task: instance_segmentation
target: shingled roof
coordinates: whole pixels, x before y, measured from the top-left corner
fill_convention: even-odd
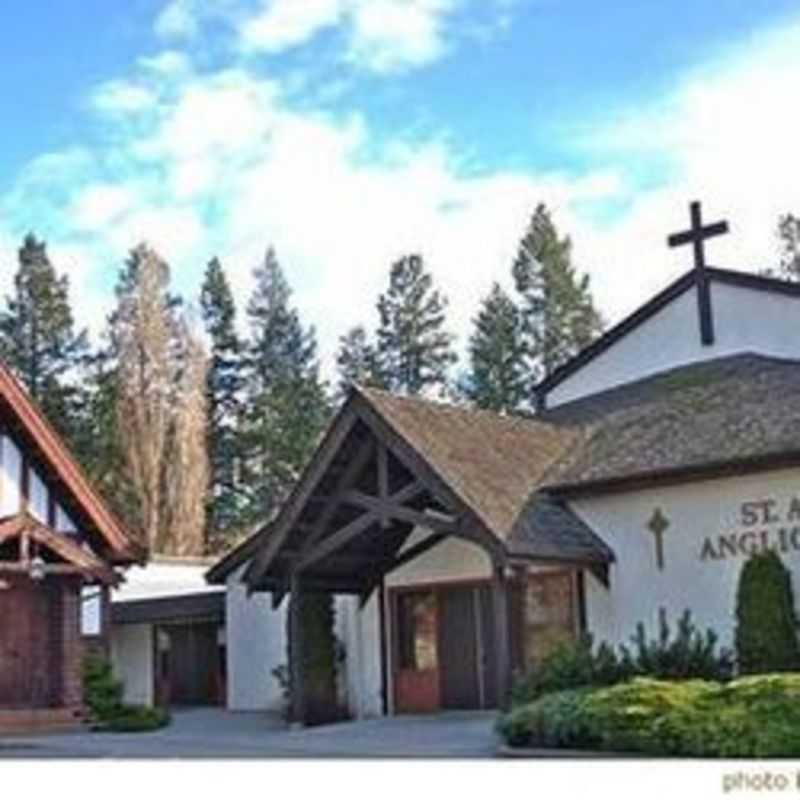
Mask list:
[[[678,368],[575,401],[534,416],[504,415],[361,388],[355,390],[346,408],[352,413],[374,415],[439,478],[501,543],[508,557],[603,564],[614,560],[609,547],[569,508],[569,497],[662,480],[690,480],[700,474],[722,474],[780,464],[800,463],[800,362],[745,353]],[[250,538],[241,550],[245,560],[265,542],[265,535]]]
[[[800,447],[800,362],[746,353],[677,368],[563,405],[540,416],[542,421],[560,430],[580,431],[573,447],[552,464],[543,486],[556,493],[570,490],[586,492],[639,480],[687,477],[701,472],[726,471],[781,461],[797,463]]]

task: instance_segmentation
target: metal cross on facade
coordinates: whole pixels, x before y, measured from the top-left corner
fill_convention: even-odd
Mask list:
[[[656,508],[651,518],[646,525],[653,534],[655,538],[655,543],[656,565],[659,570],[663,570],[664,564],[663,533],[668,529],[670,524],[660,508]]]
[[[687,244],[692,244],[694,253],[694,267],[697,292],[700,335],[702,345],[707,346],[714,345],[714,330],[710,288],[708,275],[706,268],[704,243],[707,239],[727,233],[729,229],[726,220],[706,225],[702,221],[701,206],[699,201],[692,201],[690,205],[691,226],[689,230],[670,235],[667,240],[669,247],[675,247]]]
[[[667,240],[669,247],[675,247],[687,244],[692,244],[694,253],[694,265],[696,270],[701,271],[706,268],[704,245],[705,240],[710,238],[728,233],[729,229],[727,221],[722,221],[706,225],[702,223],[701,203],[693,200],[690,204],[690,212],[691,226],[689,230],[669,235]]]

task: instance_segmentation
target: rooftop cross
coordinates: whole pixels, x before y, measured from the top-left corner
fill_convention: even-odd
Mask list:
[[[694,271],[697,294],[701,344],[706,347],[714,344],[714,329],[709,278],[706,268],[704,243],[706,239],[725,234],[729,229],[727,221],[722,221],[706,225],[702,223],[701,206],[700,201],[692,201],[690,205],[691,226],[689,230],[673,234],[667,237],[667,242],[670,247],[675,247],[687,244],[692,244],[694,253]]]
[[[691,228],[689,230],[669,235],[667,240],[669,247],[675,247],[692,243],[694,252],[695,269],[700,271],[706,268],[704,246],[704,240],[727,233],[729,229],[727,221],[722,221],[706,225],[702,224],[701,205],[699,201],[692,201],[690,205]]]

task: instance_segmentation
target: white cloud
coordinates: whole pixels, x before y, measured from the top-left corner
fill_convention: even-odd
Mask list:
[[[82,273],[90,288],[76,299],[98,303],[97,276],[140,239],[150,240],[171,261],[180,288],[189,295],[197,290],[205,261],[218,252],[232,280],[242,309],[250,287],[250,273],[270,242],[276,246],[306,319],[317,326],[322,352],[329,367],[341,332],[358,321],[373,325],[375,296],[384,286],[389,263],[407,251],[421,251],[451,303],[449,322],[463,342],[479,299],[495,279],[507,283],[516,243],[536,202],[544,201],[552,208],[559,228],[572,234],[578,264],[590,270],[597,298],[611,321],[633,308],[688,266],[689,254],[667,250],[665,235],[686,225],[686,202],[699,196],[710,217],[728,216],[733,234],[709,245],[713,264],[745,268],[774,264],[774,228],[779,212],[800,209],[800,186],[793,173],[800,118],[786,88],[800,84],[800,26],[754,39],[747,48],[718,56],[711,64],[680,77],[670,95],[592,126],[592,137],[581,142],[598,166],[578,173],[464,172],[452,140],[385,137],[356,111],[333,116],[291,108],[278,81],[264,78],[245,66],[205,74],[196,72],[177,55],[160,58],[165,70],[144,62],[126,85],[140,87],[157,98],[134,122],[106,106],[108,138],[91,152],[81,149],[41,157],[24,170],[17,187],[0,204],[21,230],[51,221],[65,247],[80,245],[93,266]],[[362,35],[380,36],[365,23]],[[609,215],[609,203],[625,210]]]
[[[424,65],[437,60],[446,52],[446,23],[462,0],[302,0],[267,0],[260,12],[244,19],[239,28],[240,41],[244,51],[275,53],[306,43],[323,30],[341,26],[345,42],[345,60],[358,67],[379,73],[390,73]]]
[[[101,85],[92,95],[91,102],[94,108],[102,112],[127,114],[144,111],[150,109],[155,105],[157,98],[154,92],[142,86],[121,80],[115,80]]]
[[[338,23],[345,6],[345,0],[304,0],[300,3],[295,0],[271,0],[260,13],[246,20],[239,31],[244,49],[253,51],[276,52],[304,43],[324,28]]]
[[[186,39],[194,37],[199,32],[199,23],[192,4],[189,0],[170,0],[157,17],[154,28],[158,36],[169,39]]]

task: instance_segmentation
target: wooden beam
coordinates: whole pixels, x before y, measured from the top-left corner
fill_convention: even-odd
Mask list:
[[[297,572],[293,572],[290,578],[289,635],[288,657],[289,661],[290,693],[291,708],[290,713],[291,720],[294,724],[301,725],[305,724],[305,693],[303,639],[304,635],[302,628],[302,590],[300,577]]]
[[[95,577],[90,572],[75,565],[58,563],[56,564],[45,564],[43,572],[47,575],[84,575],[90,577]],[[0,573],[22,573],[26,574],[30,572],[30,563],[19,561],[0,561]]]
[[[361,446],[337,480],[332,497],[316,522],[311,524],[311,531],[304,543],[304,547],[311,547],[324,536],[325,532],[341,503],[341,496],[353,481],[357,479],[374,452],[374,442],[368,438]]]
[[[346,544],[352,539],[361,534],[379,519],[376,513],[364,513],[331,535],[325,538],[299,559],[296,569],[303,570]]]
[[[356,490],[349,490],[344,497],[346,502],[373,512],[379,516],[384,515],[389,518],[429,528],[433,530],[442,531],[452,534],[456,532],[456,522],[454,518],[446,519],[426,512],[422,512],[411,509],[395,501],[393,495],[391,500],[385,501]]]
[[[448,534],[441,532],[436,532],[398,554],[386,571],[390,572],[413,560],[434,547],[448,537]]]
[[[508,587],[502,567],[494,567],[491,587],[494,622],[494,642],[496,666],[498,705],[499,709],[507,709],[510,698],[510,640],[509,636]]]
[[[247,584],[252,587],[263,577],[275,555],[283,544],[299,514],[325,474],[332,461],[357,421],[357,417],[351,403],[347,402],[329,428],[324,438],[280,512],[262,548],[257,551],[246,571],[244,577]]]
[[[377,455],[377,474],[378,496],[382,502],[388,502],[389,498],[388,454],[385,444],[381,442],[378,446]],[[389,524],[389,517],[385,511],[381,511],[380,518],[380,527],[384,530],[388,528]]]

